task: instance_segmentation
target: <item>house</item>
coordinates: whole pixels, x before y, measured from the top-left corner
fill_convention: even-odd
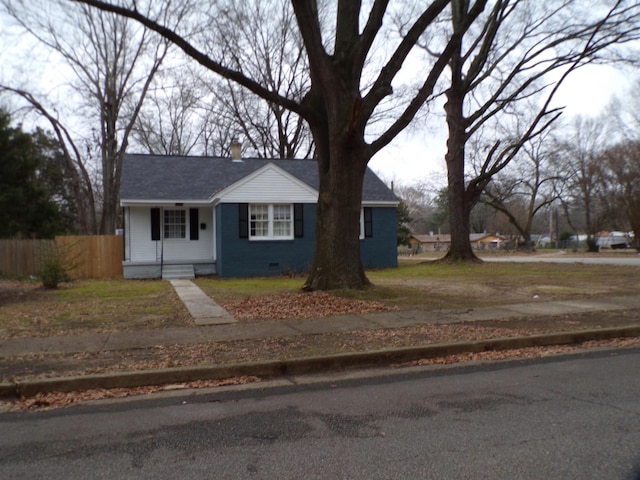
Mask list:
[[[450,248],[451,238],[450,234],[439,234],[435,235],[431,233],[427,235],[411,235],[409,241],[410,250],[415,254],[425,252],[446,251]]]
[[[409,241],[410,251],[414,254],[426,252],[432,252],[445,251],[449,250],[451,242],[451,234],[435,234],[431,233],[427,235],[411,235]],[[474,250],[492,250],[499,249],[506,239],[498,234],[479,233],[479,234],[474,233],[470,235],[470,241],[471,245]]]
[[[470,240],[472,248],[476,250],[495,250],[500,249],[502,245],[506,240],[506,238],[498,234],[480,233],[470,234]]]
[[[170,270],[185,269],[185,276],[216,274],[223,277],[244,277],[308,271],[313,259],[316,223],[315,219],[319,185],[317,162],[313,160],[252,159],[126,154],[123,160],[120,199],[124,220],[124,254],[123,269],[125,278],[148,278],[169,277]],[[361,218],[361,255],[364,268],[397,267],[397,211],[398,199],[372,171],[367,169],[364,179]]]

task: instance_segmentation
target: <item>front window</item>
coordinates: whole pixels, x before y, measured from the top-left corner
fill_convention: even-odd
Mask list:
[[[182,239],[186,238],[186,219],[185,210],[164,210],[164,238],[169,239]]]
[[[276,237],[292,237],[292,214],[290,205],[273,205],[273,235]]]
[[[250,228],[250,239],[258,240],[263,239],[293,239],[293,216],[292,205],[288,204],[253,204],[249,206]]]
[[[269,237],[269,205],[250,205],[250,237]]]

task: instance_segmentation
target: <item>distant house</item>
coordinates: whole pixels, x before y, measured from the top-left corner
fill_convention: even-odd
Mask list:
[[[444,234],[432,235],[434,234],[422,235],[417,234],[415,235],[411,235],[409,240],[410,250],[414,253],[431,252],[444,251],[448,250],[451,242],[451,236],[448,234]]]
[[[433,234],[423,235],[415,234],[410,236],[409,243],[409,250],[413,253],[446,251],[450,248],[451,240],[451,234]],[[472,248],[476,250],[492,250],[501,248],[502,244],[507,239],[497,234],[480,233],[482,234],[470,234],[470,240]]]
[[[139,155],[127,154],[123,161],[120,202],[123,209],[125,255],[123,266],[124,278],[149,278],[168,277],[178,270],[181,276],[216,274],[225,277],[243,277],[307,271],[313,259],[318,191],[318,176],[317,161],[311,160],[251,159],[179,156]],[[397,211],[398,199],[374,173],[367,168],[364,180],[361,216],[361,255],[364,268],[397,267]]]
[[[506,240],[506,238],[497,234],[479,233],[477,234],[470,234],[470,241],[473,249],[478,250],[495,250],[500,249],[502,245]]]

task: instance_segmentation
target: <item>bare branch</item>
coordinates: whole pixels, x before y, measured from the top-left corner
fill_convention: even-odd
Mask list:
[[[98,0],[68,0],[73,2],[82,3],[135,20],[174,44],[189,56],[208,69],[247,88],[262,98],[279,104],[302,115],[303,111],[299,102],[294,101],[266,88],[259,83],[247,77],[240,72],[229,68],[220,63],[215,61],[203,52],[197,49],[188,41],[173,30],[149,18],[138,11],[135,7],[131,9]]]

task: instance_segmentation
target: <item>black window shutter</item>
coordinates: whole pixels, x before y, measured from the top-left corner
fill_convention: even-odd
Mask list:
[[[372,208],[368,207],[364,207],[364,229],[365,237],[372,237],[373,235]]]
[[[160,208],[151,208],[151,241],[158,241],[161,239],[160,232]]]
[[[294,206],[294,238],[302,238],[304,235],[304,205],[300,203],[296,203]]]
[[[247,203],[241,203],[237,206],[239,206],[239,238],[249,238],[249,218],[248,212],[249,208]]]
[[[199,240],[199,208],[191,208],[189,211],[189,220],[190,236],[190,240]]]

